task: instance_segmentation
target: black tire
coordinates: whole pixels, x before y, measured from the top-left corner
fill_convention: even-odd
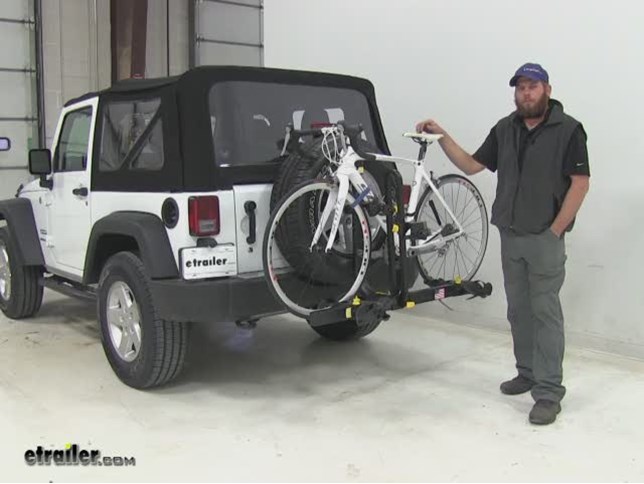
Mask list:
[[[352,254],[333,250],[327,254],[323,251],[309,251],[309,244],[317,227],[317,220],[311,220],[310,215],[302,206],[308,206],[308,196],[315,197],[317,192],[326,192],[333,188],[330,182],[323,180],[312,180],[295,187],[278,203],[267,224],[262,247],[262,257],[265,276],[270,290],[276,300],[281,301],[288,310],[299,317],[307,318],[311,311],[319,308],[323,301],[341,301],[353,296],[357,290],[365,275],[370,253],[370,245],[368,235],[360,237],[361,250],[357,266]],[[280,267],[274,269],[272,256],[277,254],[277,248],[287,262],[291,270],[284,278],[280,277]],[[369,229],[366,217],[361,206],[351,207],[354,223]],[[296,293],[303,298],[296,300],[291,297]],[[350,206],[353,199],[349,196],[346,203]]]
[[[270,208],[272,211],[280,200],[295,186],[300,184],[304,181],[311,180],[318,178],[327,162],[321,151],[321,138],[312,138],[301,145],[300,150],[289,154],[281,165],[271,193]],[[296,179],[301,181],[295,182]]]
[[[423,263],[423,253],[417,257],[417,263],[419,271],[425,281],[439,278],[447,280],[453,280],[455,275],[458,275],[463,280],[471,280],[478,270],[482,262],[487,246],[489,228],[487,210],[482,196],[477,188],[470,180],[463,176],[454,174],[449,174],[439,178],[436,183],[436,187],[439,191],[450,184],[457,184],[465,187],[472,195],[476,205],[473,210],[478,209],[481,216],[481,238],[479,241],[480,246],[477,251],[477,258],[472,263],[472,267],[464,274],[451,274],[445,273],[443,277],[436,277],[441,275],[439,270],[437,273]],[[433,194],[431,188],[427,187],[420,198],[416,212],[415,221],[419,221],[420,216],[422,212],[422,208]],[[441,226],[436,221],[435,216],[432,216],[433,222],[437,226]],[[469,214],[472,207],[466,209]],[[455,213],[455,217],[459,218],[459,214]],[[464,224],[464,219],[459,221]],[[447,199],[446,203],[451,203]],[[453,211],[455,207],[450,207]]]
[[[374,331],[379,326],[380,321],[361,326],[358,326],[356,322],[352,320],[346,320],[331,324],[322,326],[311,327],[316,333],[326,339],[334,341],[350,341],[359,339],[368,335]]]
[[[130,252],[120,252],[111,257],[102,269],[98,290],[98,313],[103,347],[107,358],[113,370],[122,382],[133,388],[144,389],[158,386],[168,383],[180,374],[186,358],[189,324],[163,320],[156,316],[149,284],[149,278],[140,259]],[[126,287],[133,300],[138,306],[140,347],[130,362],[120,356],[114,340],[114,332],[118,330],[107,321],[108,298],[111,290],[118,287]]]
[[[3,273],[0,277],[4,282],[0,282],[0,308],[7,317],[13,319],[20,319],[34,316],[40,309],[43,297],[43,288],[41,284],[42,270],[41,266],[24,266],[19,264],[18,255],[7,227],[1,227],[0,232],[0,269]]]
[[[272,191],[270,208],[272,213],[279,201],[295,187],[307,182],[323,177],[329,164],[322,152],[322,137],[315,137],[303,143],[299,150],[290,154],[282,164]],[[365,162],[365,170],[373,179],[382,193],[384,189],[385,163],[375,161]],[[372,233],[371,247],[377,251],[384,243],[387,235],[381,230],[375,230],[377,224],[371,223],[375,233]],[[372,153],[382,153],[377,147],[363,140],[360,146],[364,151]],[[288,229],[280,230],[279,237],[285,240],[292,235]],[[297,230],[292,232],[297,235]]]

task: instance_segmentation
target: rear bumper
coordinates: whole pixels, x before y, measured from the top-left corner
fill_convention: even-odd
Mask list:
[[[157,317],[168,320],[187,322],[226,322],[251,319],[285,312],[284,307],[273,297],[264,278],[258,277],[247,279],[236,277],[197,281],[187,281],[178,279],[150,281],[151,289]]]

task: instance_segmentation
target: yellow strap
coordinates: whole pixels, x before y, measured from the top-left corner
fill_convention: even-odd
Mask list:
[[[411,308],[415,307],[416,303],[413,301],[407,301],[406,306],[406,308]]]
[[[351,319],[352,315],[352,309],[351,307],[347,307],[345,311],[345,318],[347,319]]]

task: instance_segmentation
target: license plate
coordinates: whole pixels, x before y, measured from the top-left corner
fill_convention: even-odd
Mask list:
[[[235,246],[219,246],[215,247],[198,247],[181,249],[180,254],[181,266],[182,274],[184,279],[198,279],[236,275],[237,271],[236,250]]]

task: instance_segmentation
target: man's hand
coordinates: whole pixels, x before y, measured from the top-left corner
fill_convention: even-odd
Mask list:
[[[447,156],[452,162],[457,167],[467,175],[472,175],[481,171],[486,167],[479,163],[469,154],[462,149],[447,133],[438,123],[431,119],[427,119],[416,124],[416,131],[419,133],[426,132],[432,134],[439,134],[444,136],[439,140],[439,144]]]
[[[572,221],[576,215],[589,189],[589,176],[585,175],[571,175],[571,184],[565,197],[561,208],[550,228],[550,229],[557,237],[561,237],[561,235]]]
[[[416,131],[419,133],[424,132],[434,134],[441,134],[445,136],[447,134],[445,130],[437,123],[433,119],[428,119],[417,123],[416,127]]]

